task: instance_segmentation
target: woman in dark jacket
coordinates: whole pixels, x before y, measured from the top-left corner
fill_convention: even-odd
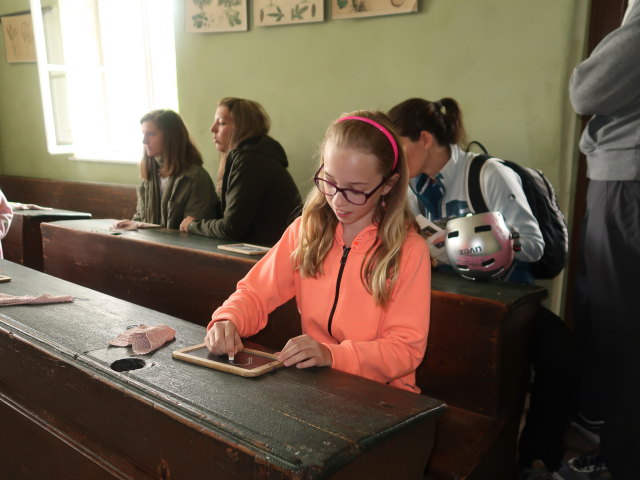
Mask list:
[[[286,228],[297,215],[301,202],[298,190],[287,169],[288,163],[285,151],[279,143],[268,135],[271,120],[260,104],[250,100],[234,98],[223,98],[218,104],[211,130],[216,147],[221,153],[218,184],[221,195],[221,217],[213,220],[202,219],[196,216],[187,216],[179,227],[182,231],[229,240],[272,245],[279,239]]]
[[[219,203],[211,177],[202,166],[203,162],[201,155],[191,140],[187,128],[179,115],[171,110],[154,110],[143,116],[140,121],[142,128],[144,149],[140,166],[141,170],[142,183],[137,189],[137,209],[132,221],[126,219],[114,225],[119,228],[126,228],[137,222],[156,224],[169,228],[178,229],[181,221],[187,216],[194,216],[200,218],[213,218]]]

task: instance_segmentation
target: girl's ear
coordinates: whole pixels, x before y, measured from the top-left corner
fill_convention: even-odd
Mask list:
[[[398,181],[400,176],[399,173],[396,172],[386,181],[384,186],[381,189],[382,195],[386,195],[391,191]]]
[[[434,136],[429,132],[425,130],[420,131],[420,136],[418,140],[418,141],[423,148],[424,150],[428,150],[432,148],[436,142],[436,140]]]

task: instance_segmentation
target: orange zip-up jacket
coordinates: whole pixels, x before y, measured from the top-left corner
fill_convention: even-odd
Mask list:
[[[431,273],[429,251],[425,241],[414,231],[409,232],[402,248],[399,276],[390,301],[385,310],[378,305],[361,280],[361,267],[367,251],[376,241],[377,227],[371,224],[359,234],[349,248],[344,247],[342,223],[337,225],[334,243],[323,264],[323,273],[316,278],[304,277],[292,267],[290,256],[298,244],[300,224],[299,217],[285,232],[280,240],[250,271],[237,285],[237,290],[213,314],[208,329],[218,320],[230,320],[235,324],[241,337],[251,336],[265,327],[270,312],[294,296],[301,316],[302,331],[330,348],[333,360],[331,367],[417,393],[421,391],[415,384],[415,371],[423,359],[426,348],[429,325]]]

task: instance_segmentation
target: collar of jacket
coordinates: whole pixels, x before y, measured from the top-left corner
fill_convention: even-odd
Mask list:
[[[377,240],[377,234],[378,228],[376,224],[371,224],[363,229],[355,238],[350,247],[352,252],[366,252]],[[341,248],[345,246],[343,224],[339,222],[336,228],[335,244],[341,247]]]

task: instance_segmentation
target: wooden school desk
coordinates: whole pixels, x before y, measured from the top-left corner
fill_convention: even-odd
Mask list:
[[[104,293],[205,326],[210,320],[212,312],[235,291],[237,283],[261,257],[244,255],[218,249],[218,245],[233,242],[195,235],[164,228],[156,228],[113,233],[109,228],[115,220],[95,219],[56,222],[42,225],[45,272]],[[289,335],[287,339],[300,334],[299,322],[289,320],[298,316],[295,302],[291,301],[275,311],[270,318],[281,319],[282,334]],[[280,335],[272,335],[273,326],[269,326],[259,335],[258,342],[278,349],[282,347]]]
[[[40,226],[42,222],[70,219],[87,219],[92,217],[90,213],[70,211],[66,210],[54,209],[50,210],[15,210],[10,228],[6,236],[2,241],[4,255],[5,259],[42,271],[43,269],[42,242]]]
[[[450,407],[441,419],[434,451],[429,465],[428,478],[441,479],[470,478],[507,478],[516,471],[516,445],[519,423],[530,376],[528,350],[530,324],[545,294],[544,288],[499,282],[473,282],[457,276],[433,272],[431,297],[431,322],[426,357],[417,372],[417,381],[423,392],[445,401]],[[212,311],[234,291],[236,283],[257,260],[253,258],[218,250],[216,245],[228,242],[167,230],[144,230],[115,236],[108,234],[109,220],[88,220],[43,224],[45,272],[203,325],[208,322]],[[290,338],[300,333],[293,300],[273,313],[266,329],[253,338],[260,343],[278,350]]]
[[[327,368],[300,370],[286,367],[257,378],[244,378],[172,359],[171,351],[202,341],[205,328],[5,261],[0,261],[0,273],[14,277],[10,283],[0,284],[0,292],[15,295],[73,295],[74,303],[0,307],[0,463],[3,477],[15,480],[48,478],[99,479],[285,479],[421,478],[434,438],[435,420],[444,409],[442,402]],[[177,330],[176,340],[147,355],[132,357],[130,347],[108,347],[107,342],[129,327],[143,322],[148,325],[166,324]],[[116,373],[111,366],[115,361],[127,358],[142,359],[144,368]]]

